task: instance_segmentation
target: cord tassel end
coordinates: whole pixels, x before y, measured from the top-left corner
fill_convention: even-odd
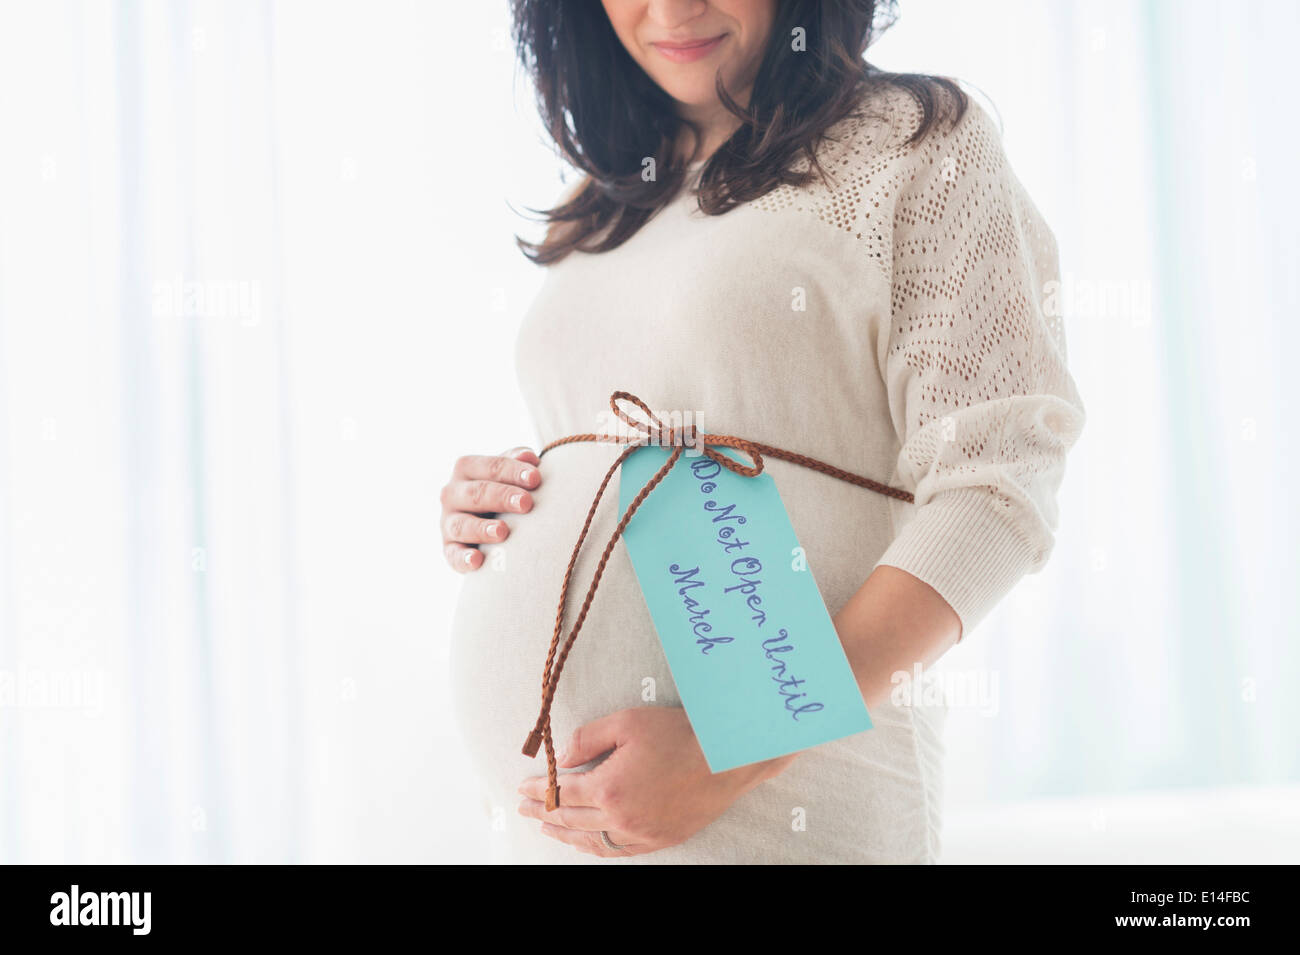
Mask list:
[[[522,750],[523,755],[531,758],[536,756],[541,744],[542,738],[542,734],[537,730],[533,730],[528,736]]]

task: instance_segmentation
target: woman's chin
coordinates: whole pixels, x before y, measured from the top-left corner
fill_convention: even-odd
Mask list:
[[[706,70],[697,77],[676,76],[674,81],[665,79],[659,83],[679,106],[692,110],[709,111],[722,107],[714,86],[714,73]]]

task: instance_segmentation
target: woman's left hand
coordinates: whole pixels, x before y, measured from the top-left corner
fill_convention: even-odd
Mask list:
[[[542,821],[542,832],[583,852],[608,857],[642,854],[680,844],[712,822],[743,794],[784,769],[794,755],[712,774],[682,707],[645,706],[619,711],[578,728],[557,764],[562,768],[577,767],[612,749],[610,756],[588,772],[559,774],[560,807],[548,813],[545,808],[546,776],[527,778],[518,790],[525,797],[519,807],[519,813]],[[604,829],[613,843],[626,847],[611,851],[599,837]]]

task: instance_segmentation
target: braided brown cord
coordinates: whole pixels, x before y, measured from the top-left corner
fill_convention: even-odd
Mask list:
[[[558,773],[551,734],[550,711],[558,681],[568,656],[584,623],[606,566],[616,544],[636,511],[681,456],[682,448],[677,446],[664,464],[631,502],[608,541],[595,571],[582,606],[568,637],[557,658],[555,654],[558,632],[553,637],[548,656],[548,678],[544,681],[542,707],[536,726],[530,734],[523,750],[525,755],[534,756],[539,729],[546,749],[548,769],[547,810],[553,810],[559,806]],[[573,564],[587,531],[586,526],[574,551]],[[633,446],[620,455],[620,462],[637,449]],[[562,596],[558,615],[562,620],[565,600]],[[554,658],[553,670],[549,665]]]
[[[550,712],[563,667],[584,623],[611,554],[637,510],[677,463],[687,445],[698,446],[711,460],[742,476],[755,476],[764,470],[763,455],[793,463],[884,495],[911,503],[915,497],[910,493],[836,467],[809,456],[733,436],[697,432],[695,425],[666,430],[661,420],[637,396],[621,391],[612,394],[609,405],[618,417],[641,433],[638,437],[601,434],[577,434],[555,440],[541,449],[540,456],[557,447],[578,442],[598,442],[628,444],[605,474],[597,490],[564,573],[554,628],[543,673],[541,711],[521,751],[532,758],[544,744],[549,775],[545,806],[548,812],[559,807],[558,771],[551,732]],[[601,499],[615,472],[640,447],[650,442],[673,447],[668,459],[632,499],[604,548],[582,605],[568,637],[560,644],[568,593],[574,569]],[[713,448],[726,446],[746,453],[752,463],[746,466]],[[632,418],[619,407],[619,400],[631,402],[647,417],[645,423]]]
[[[560,635],[562,631],[563,617],[570,583],[582,545],[585,541],[598,506],[613,475],[627,458],[635,451],[636,447],[629,447],[623,451],[607,471],[597,490],[584,522],[582,529],[573,550],[562,581],[561,594],[554,627],[550,649],[546,661],[542,684],[544,694],[551,680],[551,672]],[[530,735],[531,756],[535,754],[537,746]],[[542,730],[541,720],[534,730],[534,734]]]
[[[554,783],[557,773],[549,715],[549,699],[553,698],[554,688],[552,673],[560,638],[570,582],[582,546],[585,541],[598,506],[613,475],[625,460],[637,449],[633,446],[625,449],[607,471],[598,488],[588,512],[564,575],[554,628],[542,679],[543,709],[533,730],[529,735],[523,749],[524,754],[533,757],[541,744],[545,743],[548,767],[548,778]],[[552,798],[548,789],[547,805],[551,804]],[[558,800],[558,787],[554,787],[556,800]]]

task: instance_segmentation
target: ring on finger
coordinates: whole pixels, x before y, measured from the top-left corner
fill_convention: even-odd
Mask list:
[[[602,843],[606,848],[615,851],[625,850],[627,846],[614,843],[610,837],[607,831],[603,829],[599,831],[599,836]]]

